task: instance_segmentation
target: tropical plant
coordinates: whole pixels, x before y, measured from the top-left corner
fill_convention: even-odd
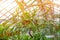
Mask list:
[[[53,5],[52,1],[49,0],[50,1],[47,0],[43,2],[42,0],[35,0],[38,2],[37,4],[33,4],[34,3],[34,1],[31,4],[28,5],[27,4],[24,4],[26,2],[22,1],[20,2],[18,0],[15,0],[18,6],[18,8],[16,9],[16,12],[14,13],[13,14],[12,17],[1,24],[0,24],[0,40],[60,40],[60,22],[56,22],[56,21],[54,21],[54,18],[55,18],[54,14],[52,14],[52,10],[50,6],[48,8],[46,5],[50,5],[50,4]],[[33,8],[32,10],[30,9],[28,10],[28,8],[30,8],[30,7]],[[34,6],[38,6],[38,7],[34,8]],[[27,7],[26,8],[24,8],[27,5]],[[40,14],[40,12],[42,12],[42,14]],[[20,11],[20,10],[22,10]],[[20,14],[20,13],[22,13]],[[27,9],[27,10],[26,10]],[[28,11],[27,11],[28,10]],[[39,12],[39,13],[38,13]],[[51,15],[52,14],[52,15]],[[56,16],[57,17],[57,16]]]

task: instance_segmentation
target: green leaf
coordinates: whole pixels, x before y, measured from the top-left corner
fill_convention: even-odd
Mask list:
[[[30,20],[31,18],[31,16],[29,12],[23,12],[22,16],[24,17],[24,20]]]
[[[4,27],[1,23],[0,25],[0,31],[1,33],[4,29]]]

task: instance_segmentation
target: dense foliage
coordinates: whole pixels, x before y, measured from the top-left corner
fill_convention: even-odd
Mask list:
[[[51,12],[50,8],[47,7],[45,7],[45,11],[44,10],[43,7],[44,7],[44,5],[42,5],[42,2],[38,0],[36,1],[41,2],[41,6],[42,6],[42,8],[38,5],[39,8],[33,8],[33,5],[32,5],[32,8],[33,8],[32,12],[31,10],[29,10],[28,11],[24,9],[23,3],[22,2],[19,2],[16,0],[17,3],[19,7],[17,9],[15,13],[13,13],[12,17],[1,24],[0,24],[0,40],[60,40],[60,22],[57,22],[55,21],[54,17],[58,17],[59,18],[60,16],[57,16],[52,14],[52,15],[50,14]],[[42,10],[44,13],[42,13],[42,15],[39,15]],[[22,14],[19,14],[20,13],[20,10],[22,11]],[[39,13],[38,12],[40,10],[41,10]],[[39,9],[40,7],[41,9]],[[27,6],[30,7],[30,6]],[[49,3],[51,3],[49,2]],[[38,3],[39,4],[39,3]],[[50,10],[50,11],[49,10]],[[46,12],[45,12],[46,11]]]

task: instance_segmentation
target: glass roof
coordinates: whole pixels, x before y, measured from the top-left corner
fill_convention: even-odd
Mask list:
[[[17,4],[16,3],[14,0],[1,0],[0,3],[0,19],[5,19],[11,17],[8,15],[11,15],[15,10]]]
[[[0,19],[6,19],[10,18],[12,13],[14,13],[15,10],[17,6],[17,2],[16,4],[15,0],[0,0]],[[60,4],[59,6],[60,2],[59,4],[60,0],[53,0],[54,3],[58,4],[58,6],[54,6],[54,11],[56,14],[60,12]],[[26,4],[28,5],[34,0],[23,0],[28,3]],[[19,0],[19,1],[20,1],[21,0]]]

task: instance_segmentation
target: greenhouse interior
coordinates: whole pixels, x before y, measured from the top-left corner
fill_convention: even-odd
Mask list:
[[[0,40],[60,40],[60,0],[0,0]]]

